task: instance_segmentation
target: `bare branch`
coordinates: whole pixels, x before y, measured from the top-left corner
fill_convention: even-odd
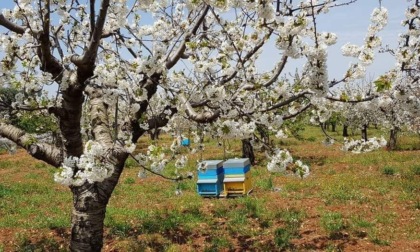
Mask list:
[[[44,161],[53,166],[58,167],[60,166],[63,160],[63,155],[58,148],[52,145],[45,143],[37,143],[33,136],[14,126],[4,123],[0,123],[0,135],[9,139],[28,151],[30,155],[40,160]]]
[[[107,109],[103,101],[103,94],[101,89],[90,86],[88,86],[85,91],[89,97],[89,104],[91,108],[91,119],[92,131],[94,135],[95,139],[107,145],[112,145],[114,143],[111,130],[113,128],[109,124]]]
[[[333,97],[328,97],[330,96],[325,97],[326,99],[337,102],[350,103],[359,103],[373,100],[374,99],[380,97],[377,95],[373,95],[375,96],[371,96],[358,100],[345,100]]]
[[[5,18],[3,14],[0,14],[0,25],[4,26],[5,28],[9,29],[9,30],[19,34],[23,34],[25,31],[26,30],[25,27],[21,26],[18,25],[11,22]],[[35,33],[34,35],[36,35]]]
[[[311,94],[310,93],[309,91],[305,91],[303,92],[293,96],[286,100],[278,103],[268,108],[261,111],[262,112],[267,112],[276,109],[280,108],[293,102],[294,101],[298,100],[298,99],[303,97],[307,94]]]
[[[91,29],[90,38],[92,38],[94,30],[95,24],[95,0],[90,0],[90,25]]]
[[[308,104],[304,107],[295,113],[284,116],[283,115],[283,120],[287,120],[295,117],[304,112],[312,106],[311,102],[310,104]]]
[[[63,67],[56,58],[52,55],[51,51],[50,34],[49,29],[50,31],[50,2],[51,1],[47,0],[44,8],[46,8],[46,12],[43,18],[43,31],[39,33],[39,40],[41,45],[42,46],[38,47],[37,54],[41,61],[41,65],[40,70],[48,72],[52,74],[54,79],[59,82],[61,79],[64,68]]]
[[[262,85],[265,87],[267,87],[271,85],[276,81],[283,70],[287,62],[288,56],[284,55],[283,55],[281,60],[277,65],[273,75],[267,82]]]
[[[209,123],[214,121],[218,119],[220,115],[220,110],[213,111],[206,111],[199,113],[197,113],[191,105],[189,101],[187,100],[183,94],[179,94],[179,98],[184,105],[185,107],[188,118],[196,122],[201,123]]]

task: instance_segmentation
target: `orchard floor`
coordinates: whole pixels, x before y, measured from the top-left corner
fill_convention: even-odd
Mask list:
[[[267,161],[263,154],[257,153],[257,163],[251,170],[254,190],[249,196],[236,198],[201,198],[195,191],[196,178],[184,181],[178,185],[153,175],[141,179],[137,177],[139,169],[133,160],[129,160],[107,209],[104,251],[316,251],[420,251],[420,150],[420,141],[419,136],[402,136],[400,145],[407,150],[391,152],[384,150],[360,154],[342,152],[338,143],[328,147],[321,143],[322,137],[317,129],[311,128],[304,133],[304,140],[286,139],[280,144],[291,151],[292,155],[310,165],[311,173],[307,178],[301,179],[288,172],[284,174],[270,174],[265,168]],[[54,169],[43,163],[30,158],[22,149],[16,155],[0,154],[0,251],[67,251],[70,235],[71,195],[69,189],[53,182]],[[223,149],[213,140],[208,140],[205,150],[202,154],[204,159],[223,159]],[[227,154],[228,158],[240,155],[240,144],[232,142]],[[195,161],[201,154],[190,154],[188,167],[184,170],[195,172]],[[170,145],[169,136],[163,136],[158,145]],[[143,138],[137,151],[144,151],[148,139]],[[175,175],[172,164],[165,175]],[[182,191],[181,195],[174,195],[177,187]]]

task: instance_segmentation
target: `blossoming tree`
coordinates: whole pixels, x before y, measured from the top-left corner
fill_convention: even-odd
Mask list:
[[[100,251],[103,243],[103,224],[107,204],[123,169],[125,161],[134,150],[138,139],[149,130],[166,126],[171,116],[177,113],[192,121],[202,124],[213,123],[214,132],[221,137],[250,137],[258,124],[277,132],[283,121],[313,106],[322,110],[325,99],[336,100],[340,98],[328,96],[328,89],[340,83],[364,76],[364,68],[373,58],[373,49],[380,45],[380,38],[376,35],[386,22],[386,10],[380,7],[374,11],[365,46],[360,50],[353,46],[346,46],[346,54],[359,57],[360,63],[352,65],[341,80],[329,81],[326,62],[328,47],[336,42],[336,36],[332,33],[318,31],[317,16],[327,12],[331,7],[348,4],[357,0],[292,1],[196,0],[165,1],[91,0],[82,5],[79,1],[53,0],[15,0],[15,7],[0,14],[1,48],[0,85],[20,90],[9,108],[19,114],[24,112],[48,116],[58,124],[61,141],[58,145],[47,139],[37,140],[36,136],[10,124],[7,117],[0,119],[0,135],[13,141],[28,151],[30,155],[58,168],[54,180],[70,187],[73,197],[71,251]],[[279,54],[272,70],[262,72],[258,70],[257,63],[262,51],[270,39],[274,39]],[[287,62],[295,58],[306,59],[298,82],[279,78]],[[286,150],[275,149],[270,155],[269,170],[282,170],[294,160]],[[152,147],[148,157],[141,156],[139,162],[148,161],[151,168],[161,170],[168,161]],[[294,161],[302,178],[307,172],[308,167],[299,161]],[[179,164],[185,163],[185,158],[180,158]]]

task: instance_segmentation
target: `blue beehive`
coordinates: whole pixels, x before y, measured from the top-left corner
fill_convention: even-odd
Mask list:
[[[200,162],[206,166],[202,169],[198,169],[198,178],[207,179],[216,178],[219,174],[223,173],[223,160],[207,160]]]
[[[206,160],[206,161],[201,162],[205,164],[205,168],[198,171],[197,192],[202,196],[219,196],[223,189],[223,184],[224,174],[222,164],[223,166],[223,160]]]
[[[190,146],[190,139],[186,138],[183,138],[181,142],[181,146],[187,147]]]
[[[242,158],[238,159],[230,159],[224,162],[223,165],[224,171],[226,175],[232,175],[236,174],[244,176],[243,175],[246,173],[250,171],[250,162],[248,158]]]

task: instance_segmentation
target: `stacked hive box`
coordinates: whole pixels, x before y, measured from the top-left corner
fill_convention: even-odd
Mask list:
[[[224,195],[235,194],[242,194],[240,195],[248,194],[252,189],[250,171],[250,162],[248,158],[244,158],[240,159],[229,159],[223,163],[224,173],[225,174],[223,182],[224,186]]]
[[[202,196],[219,196],[223,189],[223,180],[224,176],[223,167],[223,160],[207,160],[202,162],[205,163],[205,169],[199,169],[198,171],[197,192]]]

